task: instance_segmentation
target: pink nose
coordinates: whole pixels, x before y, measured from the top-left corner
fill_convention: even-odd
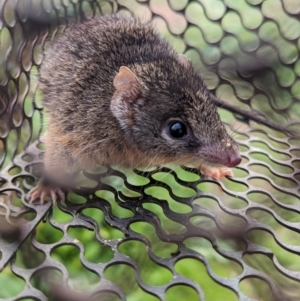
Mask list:
[[[234,167],[240,164],[242,160],[242,158],[237,154],[230,154],[227,159],[226,166],[229,167]]]

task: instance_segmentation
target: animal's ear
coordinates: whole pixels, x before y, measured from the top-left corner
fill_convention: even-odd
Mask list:
[[[116,90],[112,98],[110,107],[113,114],[119,121],[123,129],[125,129],[129,126],[133,125],[134,111],[134,104],[139,101],[143,98],[144,87],[137,77],[128,67],[122,66],[119,70],[118,74],[114,78],[113,84]]]
[[[191,65],[191,61],[183,54],[179,54],[178,56],[178,60],[181,65],[186,68],[190,66]]]
[[[132,88],[135,89],[142,85],[141,84],[135,74],[128,68],[124,66],[121,66],[118,73],[115,77],[113,83],[113,84],[117,91],[122,91],[126,90],[128,93]]]
[[[113,99],[117,97],[119,101],[122,101],[128,103],[128,104],[135,103],[137,100],[142,98],[143,92],[145,88],[137,77],[128,67],[122,66],[121,66],[118,73],[115,77],[113,81],[113,84],[116,90],[114,94]]]

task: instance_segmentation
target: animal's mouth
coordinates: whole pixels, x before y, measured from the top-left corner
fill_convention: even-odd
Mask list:
[[[239,153],[238,150],[233,149],[233,148],[229,149],[225,149],[219,150],[212,148],[210,149],[202,149],[198,154],[204,164],[203,165],[215,167],[234,167],[240,164],[242,160],[242,158]]]
[[[217,180],[221,180],[222,178],[227,176],[232,177],[233,175],[231,168],[236,166],[241,163],[242,159],[238,151],[232,150],[228,151],[223,151],[216,153],[210,152],[212,153],[202,153],[201,159],[202,163],[198,167],[203,174]]]

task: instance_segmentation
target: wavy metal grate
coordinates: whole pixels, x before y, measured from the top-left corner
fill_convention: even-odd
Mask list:
[[[146,20],[151,20],[176,49],[190,57],[209,88],[217,97],[247,110],[254,109],[263,113],[273,121],[294,128],[299,128],[300,106],[300,3],[296,0],[209,0],[189,1],[185,0],[95,1],[64,0],[42,1],[3,0],[0,4],[0,210],[1,233],[0,240],[0,300],[142,300],[215,300],[221,296],[223,300],[298,300],[300,291],[300,139],[251,122],[247,116],[238,116],[220,108],[220,114],[239,142],[243,160],[241,165],[234,169],[235,177],[219,182],[204,177],[194,169],[170,166],[148,170],[121,170],[105,167],[81,173],[81,187],[68,193],[67,201],[54,208],[48,203],[43,206],[28,204],[26,194],[36,179],[43,154],[42,136],[45,121],[40,95],[35,78],[43,59],[42,48],[50,46],[54,38],[68,28],[68,23],[116,11],[129,15],[130,11]]]

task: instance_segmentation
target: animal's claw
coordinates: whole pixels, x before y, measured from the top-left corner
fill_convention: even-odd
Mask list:
[[[62,201],[66,200],[65,199],[65,196],[63,192],[60,188],[56,187],[51,187],[45,186],[41,184],[38,184],[38,185],[29,191],[28,195],[29,199],[29,203],[31,203],[35,201],[36,199],[40,198],[41,204],[44,204],[45,202],[46,197],[51,197],[51,200],[53,204],[55,204],[57,200],[57,194],[61,200]]]
[[[208,176],[216,180],[221,180],[223,177],[228,176],[232,177],[233,175],[233,173],[231,169],[227,167],[200,167],[201,172],[206,176]]]

